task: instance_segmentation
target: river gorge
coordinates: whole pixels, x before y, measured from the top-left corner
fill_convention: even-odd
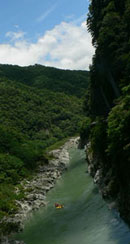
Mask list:
[[[68,168],[62,176],[62,177],[58,179],[56,184],[54,188],[49,191],[47,195],[47,205],[43,207],[36,211],[30,213],[25,223],[24,231],[19,233],[20,234],[15,235],[15,239],[24,241],[27,244],[75,244],[87,244],[130,244],[130,231],[128,227],[120,217],[118,213],[115,209],[110,209],[109,204],[104,201],[101,196],[96,185],[93,183],[93,179],[87,174],[87,166],[85,158],[85,151],[77,148],[76,144],[69,149],[70,160]],[[54,207],[55,201],[65,205],[63,209],[57,209]]]

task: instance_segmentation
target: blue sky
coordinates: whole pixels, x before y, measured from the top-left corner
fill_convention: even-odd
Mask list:
[[[89,0],[74,1],[76,0],[56,0],[58,1],[50,0],[51,1],[43,0],[24,0],[20,1],[16,0],[5,0],[1,1],[0,20],[0,63],[4,63],[17,64],[23,66],[38,63],[45,65],[68,69],[88,69],[94,50],[91,44],[91,38],[87,31],[85,24],[88,8]],[[83,44],[85,49],[83,51]],[[86,60],[85,57],[85,53],[86,51]],[[85,47],[86,42],[86,49]]]

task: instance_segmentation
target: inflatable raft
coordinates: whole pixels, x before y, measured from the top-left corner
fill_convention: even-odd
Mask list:
[[[64,208],[64,205],[56,203],[55,202],[55,207],[56,209],[60,209]]]

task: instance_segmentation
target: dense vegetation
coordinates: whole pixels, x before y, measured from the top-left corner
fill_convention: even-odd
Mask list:
[[[0,77],[5,77],[8,79],[16,81],[29,86],[34,87],[41,89],[46,89],[52,91],[58,92],[62,92],[68,95],[73,95],[79,97],[84,96],[84,92],[85,93],[88,86],[89,72],[87,71],[78,71],[62,70],[51,67],[47,67],[40,65],[35,65],[33,66],[21,67],[14,65],[0,65]]]
[[[63,139],[74,135],[78,133],[78,124],[84,117],[82,107],[82,97],[85,93],[88,82],[88,72],[76,71],[67,71],[44,67],[45,66],[38,65],[27,67],[23,67],[7,65],[0,65],[0,220],[3,216],[12,214],[16,211],[15,200],[24,196],[24,191],[17,195],[14,192],[14,186],[18,185],[21,179],[30,176],[39,164],[48,162],[46,151],[49,146]]]
[[[103,182],[102,187],[106,195],[108,195],[117,200],[119,209],[123,217],[130,222],[130,180],[129,176],[130,172],[130,143],[129,139],[130,123],[130,44],[130,0],[91,0],[87,22],[88,30],[91,32],[93,44],[96,48],[96,52],[93,58],[93,63],[90,69],[90,76],[89,89],[87,93],[84,108],[88,117],[84,122],[81,131],[82,142],[86,143],[89,139],[91,142],[91,152],[93,153],[93,157],[97,159],[94,165],[94,173],[98,169],[102,169]]]

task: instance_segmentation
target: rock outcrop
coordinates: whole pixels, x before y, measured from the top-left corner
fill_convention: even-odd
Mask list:
[[[94,183],[97,184],[98,188],[99,188],[99,192],[100,192],[103,198],[108,200],[108,207],[109,209],[114,208],[118,209],[117,203],[115,198],[112,196],[114,195],[111,189],[113,189],[112,185],[113,183],[114,182],[109,169],[106,173],[104,173],[103,162],[102,162],[100,157],[92,152],[91,147],[91,142],[88,142],[86,146],[86,158],[88,166],[88,170],[87,171],[93,178]]]

